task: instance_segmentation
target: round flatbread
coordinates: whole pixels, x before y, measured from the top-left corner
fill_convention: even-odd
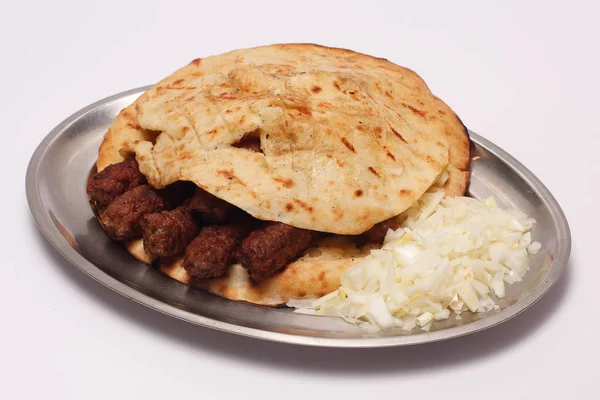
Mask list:
[[[179,180],[192,181],[205,190],[263,220],[277,221],[301,228],[340,234],[360,234],[379,222],[399,214],[413,204],[429,187],[448,163],[450,146],[446,130],[448,124],[439,101],[416,73],[387,61],[346,50],[310,45],[274,45],[235,51],[221,55],[195,60],[145,92],[126,113],[127,151],[135,153],[142,171],[154,187],[162,187]],[[262,153],[233,146],[248,135],[260,138]],[[455,145],[453,150],[468,156],[468,149]],[[138,126],[147,137],[134,133]]]
[[[346,50],[305,44],[299,45],[277,45],[241,50],[194,61],[152,87],[118,115],[100,147],[97,170],[121,161],[126,154],[134,153],[142,172],[153,186],[159,188],[180,180],[191,181],[203,189],[260,219],[278,221],[302,228],[345,235],[363,233],[378,222],[399,215],[418,200],[444,170],[449,174],[443,188],[448,196],[464,195],[469,179],[469,141],[466,128],[452,110],[431,92],[416,73],[387,61]],[[154,260],[144,252],[141,239],[126,243],[129,251],[145,263],[157,263],[161,271],[178,280],[227,298],[265,305],[278,305],[292,299],[315,298],[337,288],[342,272],[376,245],[372,243],[359,249],[352,240],[340,236],[326,238],[280,272],[256,285],[240,265],[233,265],[224,277],[207,281],[192,282],[182,266],[182,256]],[[262,153],[233,146],[248,135],[260,138]]]
[[[268,306],[275,306],[284,304],[291,299],[313,299],[324,295],[338,288],[340,284],[340,278],[342,274],[354,261],[367,255],[369,250],[379,247],[374,242],[358,247],[355,242],[347,237],[337,236],[323,238],[318,241],[315,246],[308,250],[299,258],[274,275],[257,284],[253,282],[245,269],[239,264],[233,264],[222,278],[207,280],[192,280],[183,266],[183,255],[162,258],[155,260],[144,251],[142,239],[133,240],[126,243],[128,251],[142,261],[149,264],[155,262],[160,271],[182,283],[196,287],[222,297],[233,300]]]

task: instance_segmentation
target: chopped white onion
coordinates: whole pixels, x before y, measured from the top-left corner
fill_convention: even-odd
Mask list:
[[[504,298],[505,296],[505,288],[504,281],[501,279],[493,279],[491,282],[491,286],[493,290],[495,295],[499,298]]]
[[[289,301],[288,306],[297,308],[298,312],[341,317],[347,321],[363,327],[369,332],[396,327],[409,331],[417,327],[425,331],[429,330],[434,322],[449,318],[452,313],[458,320],[462,312],[480,313],[498,309],[494,299],[506,297],[506,284],[522,281],[529,268],[529,254],[537,254],[541,248],[541,243],[531,241],[531,230],[535,221],[520,211],[501,209],[493,197],[481,201],[467,197],[444,199],[444,192],[436,187],[423,195],[416,205],[407,211],[404,226],[394,231],[389,230],[382,247],[356,262],[342,274],[340,288],[309,304],[305,301]]]
[[[422,327],[428,325],[434,318],[433,314],[429,312],[425,312],[416,318],[417,322],[418,325]]]
[[[528,252],[533,255],[535,255],[539,252],[541,248],[541,244],[538,242],[532,242],[528,247]]]

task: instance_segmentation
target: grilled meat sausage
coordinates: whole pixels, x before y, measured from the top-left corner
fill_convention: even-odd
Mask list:
[[[243,225],[214,225],[203,228],[200,233],[186,248],[183,267],[191,276],[197,279],[209,279],[221,277],[233,262],[235,258],[235,251],[245,233]]]
[[[272,275],[285,266],[308,248],[313,238],[318,234],[313,231],[298,228],[278,222],[268,222],[263,226],[251,232],[249,236],[242,241],[237,253],[237,258],[243,267],[247,269],[251,277],[255,282],[259,282],[264,279]]]
[[[141,173],[135,159],[127,159],[119,163],[110,165],[103,170],[90,177],[87,186],[87,193],[90,199],[90,204],[95,212],[100,213],[118,196],[135,187],[147,183],[146,178]]]
[[[233,147],[246,149],[252,151],[261,153],[262,151],[260,140],[260,138],[255,136],[246,136],[241,140],[233,145]]]
[[[397,217],[394,217],[387,220],[381,222],[375,225],[370,229],[364,233],[362,235],[371,241],[379,243],[383,243],[388,230],[389,229],[395,230],[399,227],[399,223]]]
[[[200,188],[196,188],[195,194],[190,198],[183,202],[183,206],[199,217],[204,222],[210,224],[216,224],[223,223],[234,206],[216,197]]]
[[[154,256],[167,256],[174,255],[183,251],[199,232],[199,226],[192,216],[190,211],[183,207],[179,207],[171,211],[163,211],[155,213],[146,214],[141,218],[140,223],[143,235],[143,243],[145,251]]]
[[[100,221],[108,235],[115,240],[125,240],[142,237],[142,230],[139,222],[145,214],[157,212],[165,209],[166,203],[157,190],[153,189],[150,185],[140,185],[115,198],[100,215]]]
[[[159,191],[161,195],[165,201],[166,205],[166,209],[170,210],[175,208],[181,205],[185,200],[190,198],[195,192],[196,187],[197,187],[194,183],[186,181],[177,181],[169,185]]]

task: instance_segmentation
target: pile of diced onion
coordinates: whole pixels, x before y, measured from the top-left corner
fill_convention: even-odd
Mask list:
[[[437,189],[424,194],[417,205],[407,211],[408,218],[396,231],[389,230],[381,249],[372,250],[370,254],[353,265],[342,275],[339,289],[313,301],[289,301],[288,306],[296,308],[296,312],[339,317],[373,331],[397,327],[410,331],[417,328],[428,331],[435,320],[448,319],[452,313],[458,319],[463,311],[486,312],[498,308],[493,298],[505,298],[505,285],[521,281],[529,268],[529,254],[538,254],[541,244],[532,241],[530,232],[535,222],[521,211],[498,208],[494,197],[483,201],[468,197],[444,198],[444,191]]]

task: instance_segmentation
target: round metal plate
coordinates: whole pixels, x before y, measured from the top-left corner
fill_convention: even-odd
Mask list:
[[[108,238],[93,217],[85,192],[85,182],[96,160],[98,148],[107,129],[120,110],[133,102],[148,87],[143,87],[109,97],[79,111],[57,126],[41,143],[33,155],[27,171],[26,188],[29,205],[41,231],[57,250],[78,268],[99,282],[129,298],[165,314],[206,327],[262,339],[306,345],[337,347],[376,347],[409,345],[443,340],[468,334],[492,327],[511,318],[525,310],[544,295],[558,280],[564,271],[569,257],[571,243],[569,227],[562,211],[553,196],[535,176],[513,157],[477,134],[470,132],[473,143],[472,177],[468,194],[478,199],[494,195],[501,206],[518,208],[538,221],[531,235],[542,244],[544,250],[531,258],[531,269],[522,282],[507,286],[507,297],[499,301],[500,311],[484,314],[464,313],[459,321],[453,318],[434,324],[430,332],[407,332],[397,329],[370,334],[340,319],[296,314],[286,309],[269,308],[223,299],[189,287],[136,260],[119,245]]]

